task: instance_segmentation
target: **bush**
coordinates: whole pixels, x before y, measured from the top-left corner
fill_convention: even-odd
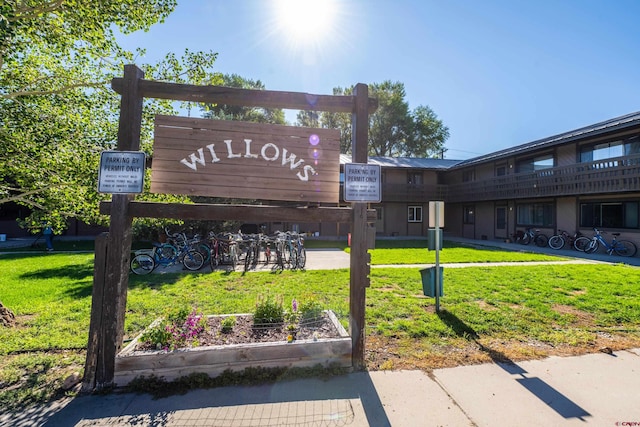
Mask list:
[[[159,349],[172,350],[189,345],[194,346],[198,346],[197,336],[205,329],[206,323],[206,318],[194,309],[190,312],[187,308],[183,308],[170,312],[165,319],[142,334],[141,339],[143,343],[149,344]]]
[[[282,298],[274,299],[268,296],[266,297],[262,296],[258,298],[253,318],[254,325],[275,324],[282,324],[284,321],[284,312]]]
[[[322,316],[323,308],[320,302],[314,299],[301,303],[299,309],[302,322],[316,320]]]
[[[221,330],[223,333],[227,333],[231,332],[236,323],[236,317],[234,316],[230,316],[224,318],[221,323]]]

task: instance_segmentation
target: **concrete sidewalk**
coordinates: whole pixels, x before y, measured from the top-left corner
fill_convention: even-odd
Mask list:
[[[1,426],[235,426],[408,426],[497,426],[596,426],[637,425],[640,421],[640,348],[611,354],[599,353],[576,357],[557,357],[511,364],[497,363],[434,370],[430,375],[420,371],[389,371],[359,372],[328,379],[303,379],[258,386],[239,386],[191,391],[185,394],[154,400],[151,396],[125,393],[84,396],[64,399],[49,407],[38,408],[12,415],[0,415]]]

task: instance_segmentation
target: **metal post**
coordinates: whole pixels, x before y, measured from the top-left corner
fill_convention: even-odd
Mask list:
[[[435,202],[435,268],[435,294],[436,312],[440,312],[440,294],[441,290],[440,283],[440,268],[439,255],[441,243],[440,240],[440,217],[440,202]]]

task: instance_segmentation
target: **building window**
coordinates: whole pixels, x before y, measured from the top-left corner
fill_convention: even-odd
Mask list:
[[[507,174],[507,170],[506,165],[500,165],[495,168],[495,172],[496,176],[504,176]]]
[[[614,141],[582,147],[580,151],[580,162],[586,162],[597,161],[606,159],[631,155],[636,154],[640,154],[640,136],[636,136],[625,140]]]
[[[418,222],[416,223],[422,222],[422,206],[409,206],[408,209],[408,222]]]
[[[463,220],[464,224],[475,224],[475,211],[474,206],[465,206],[463,209]]]
[[[475,170],[472,169],[472,170],[463,171],[462,177],[462,181],[465,182],[470,182],[475,181]]]
[[[584,203],[580,205],[580,226],[587,228],[595,227],[612,228],[625,228],[636,229],[640,227],[639,220],[640,215],[638,202],[607,202],[605,203]]]
[[[416,185],[422,185],[423,183],[423,176],[422,172],[408,172],[407,175],[407,184]]]
[[[521,204],[517,206],[517,221],[518,225],[525,226],[552,227],[554,224],[554,207],[552,203],[533,203],[529,204]]]
[[[549,154],[549,155],[540,156],[524,160],[517,163],[517,173],[527,173],[534,172],[539,170],[546,169],[554,167],[554,160],[553,155]]]

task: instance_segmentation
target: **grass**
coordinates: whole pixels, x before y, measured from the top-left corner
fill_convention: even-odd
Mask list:
[[[378,268],[371,271],[371,286],[367,291],[366,323],[367,335],[367,364],[370,369],[410,368],[430,369],[458,364],[540,357],[550,354],[594,351],[604,344],[614,349],[640,345],[640,269],[621,265],[598,264],[501,267],[482,266],[444,269],[444,293],[439,314],[434,311],[434,300],[423,296],[419,271],[415,268]],[[93,253],[36,253],[0,255],[0,300],[17,315],[17,327],[0,329],[0,407],[14,408],[58,397],[63,379],[74,371],[82,371],[88,334],[92,287]],[[156,274],[130,277],[125,326],[126,339],[131,339],[169,307],[196,307],[206,314],[225,314],[251,312],[259,295],[282,296],[286,305],[295,297],[298,301],[314,299],[337,313],[343,324],[347,327],[349,310],[349,270],[241,274],[235,273]],[[441,263],[456,259],[494,261],[512,260],[515,254],[531,260],[530,255],[451,246],[441,252]],[[424,247],[383,249],[378,245],[371,255],[388,263],[399,252],[416,250],[417,263],[428,262]]]

